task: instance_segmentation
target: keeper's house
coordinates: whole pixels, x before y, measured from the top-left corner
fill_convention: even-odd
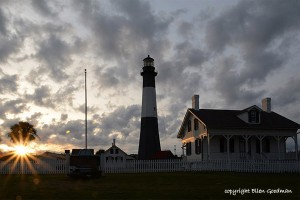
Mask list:
[[[181,139],[185,155],[188,160],[194,159],[209,160],[227,160],[258,159],[272,160],[293,159],[298,159],[298,151],[297,132],[299,133],[300,125],[272,111],[271,110],[271,98],[266,98],[262,100],[262,109],[255,105],[249,107],[242,110],[226,110],[204,109],[199,109],[199,95],[194,95],[192,99],[192,108],[187,109],[177,137]],[[286,154],[286,141],[288,137],[293,139],[295,153],[291,156]]]

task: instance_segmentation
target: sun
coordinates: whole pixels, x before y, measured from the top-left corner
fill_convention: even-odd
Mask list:
[[[15,154],[19,156],[25,156],[30,153],[31,153],[31,150],[27,147],[23,145],[16,145],[14,148]]]

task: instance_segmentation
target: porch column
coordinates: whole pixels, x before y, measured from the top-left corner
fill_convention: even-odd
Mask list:
[[[210,160],[211,159],[210,154],[210,141],[213,137],[213,135],[209,135],[208,133],[207,138],[207,146],[208,144],[207,148],[208,146],[208,150],[207,159]]]
[[[295,144],[295,152],[296,160],[298,160],[298,147],[297,134],[291,138],[295,139],[294,140]]]
[[[232,135],[224,135],[225,139],[226,137],[227,143],[227,160],[230,160],[230,151],[229,153],[230,148],[229,147],[230,143],[229,142],[232,137]]]
[[[211,136],[207,135],[207,160],[210,160],[210,137]]]
[[[247,161],[249,157],[249,153],[248,150],[249,152],[248,141],[251,136],[249,135],[242,135],[243,139],[244,139],[246,144],[245,143],[246,151],[246,155]]]
[[[256,137],[259,139],[260,143],[260,157],[262,160],[262,140],[263,140],[265,136],[260,136],[260,135]]]
[[[201,135],[200,140],[201,138],[201,161],[203,161],[203,153],[204,155],[203,146],[203,139],[204,139]]]
[[[277,140],[278,152],[278,159],[281,160],[281,159],[280,152],[281,154],[280,149],[280,141],[283,136],[275,136],[273,137]]]

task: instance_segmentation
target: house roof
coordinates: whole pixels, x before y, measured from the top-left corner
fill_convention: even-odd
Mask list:
[[[189,113],[190,112],[202,121],[207,127],[207,128],[222,129],[270,129],[292,130],[294,129],[296,130],[300,128],[299,124],[293,121],[274,112],[270,112],[270,113],[262,111],[260,113],[260,123],[256,124],[246,123],[237,116],[247,109],[241,110],[225,110],[205,109],[201,109],[197,110],[193,109],[188,109]]]
[[[106,149],[104,153],[111,151],[109,150],[113,148],[114,149],[120,149],[118,150],[126,155],[129,155],[120,148],[114,144],[115,145],[113,145],[109,148],[107,150]]]

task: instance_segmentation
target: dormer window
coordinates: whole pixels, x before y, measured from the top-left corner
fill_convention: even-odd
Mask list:
[[[249,111],[248,114],[248,122],[251,123],[259,123],[259,111],[255,109],[253,109]]]

